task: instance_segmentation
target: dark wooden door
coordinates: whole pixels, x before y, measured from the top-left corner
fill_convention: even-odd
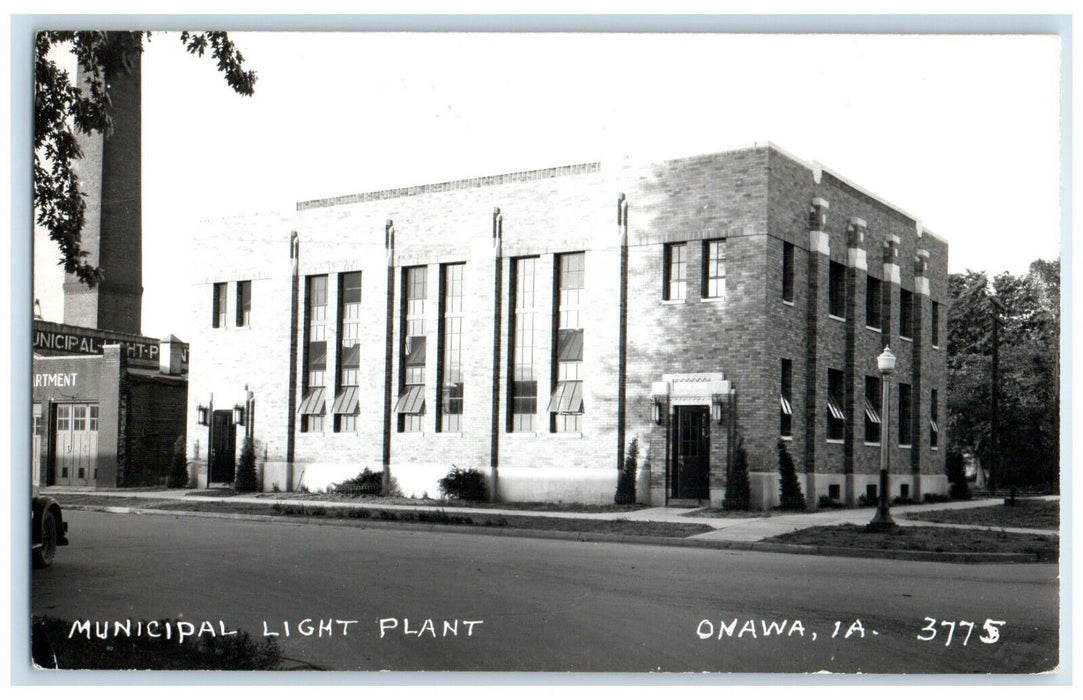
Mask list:
[[[674,445],[672,497],[679,499],[706,499],[709,495],[709,446],[710,428],[709,409],[705,406],[676,406],[675,411],[673,446]]]
[[[235,476],[235,426],[232,420],[232,410],[213,411],[212,420],[212,436],[211,441],[212,449],[210,473],[209,481],[213,483],[233,483]]]

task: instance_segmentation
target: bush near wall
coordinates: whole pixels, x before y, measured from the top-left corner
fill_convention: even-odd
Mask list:
[[[445,477],[439,480],[440,489],[445,498],[456,500],[471,501],[482,501],[487,499],[487,490],[484,476],[476,470],[453,467]]]

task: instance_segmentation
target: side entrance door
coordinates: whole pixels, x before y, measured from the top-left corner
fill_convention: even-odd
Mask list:
[[[233,483],[235,476],[235,439],[236,433],[232,418],[233,414],[231,410],[215,410],[212,416],[212,451],[209,480],[213,483]]]
[[[705,406],[675,406],[673,452],[672,497],[678,499],[707,499],[709,495],[709,444],[710,428],[709,409]]]
[[[55,433],[55,471],[57,484],[77,486],[89,486],[96,478],[97,435],[98,431],[98,404],[75,403],[75,404],[57,404],[54,427]]]

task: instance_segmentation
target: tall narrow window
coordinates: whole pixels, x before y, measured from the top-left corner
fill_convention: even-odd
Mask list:
[[[403,271],[403,330],[401,346],[402,389],[394,410],[399,416],[398,432],[422,432],[425,412],[425,380],[426,346],[425,309],[427,294],[427,267],[407,267]]]
[[[340,346],[338,356],[338,385],[333,408],[335,432],[356,432],[356,425],[359,408],[360,328],[361,306],[361,272],[342,273],[339,277],[338,334]]]
[[[938,302],[934,301],[931,304],[931,344],[934,348],[939,347],[939,329],[940,323],[939,316],[940,306]]]
[[[720,240],[704,241],[704,256],[705,264],[704,268],[702,297],[707,298],[724,298],[726,289],[726,240]]]
[[[908,446],[912,444],[912,430],[911,426],[912,414],[912,408],[911,385],[900,383],[898,404],[899,408],[899,438],[898,442],[900,446]]]
[[[556,432],[582,432],[583,402],[582,362],[584,345],[580,309],[585,282],[585,256],[582,252],[556,256],[556,288],[557,292],[556,335],[555,343],[556,353],[557,378],[547,411],[551,414],[551,431]]]
[[[212,328],[224,328],[226,324],[226,305],[227,283],[214,283],[213,288],[212,317]]]
[[[236,287],[236,327],[246,327],[250,325],[252,281],[238,281]]]
[[[664,246],[664,280],[663,299],[668,300],[685,300],[687,293],[687,243],[675,243]]]
[[[780,435],[783,437],[792,437],[792,418],[793,414],[792,403],[792,360],[788,359],[781,359],[781,366],[780,393]]]
[[[783,247],[782,274],[782,298],[784,302],[794,302],[794,262],[795,248],[792,243],[784,242]]]
[[[440,430],[446,432],[461,432],[464,396],[464,386],[462,374],[463,288],[465,264],[445,264],[441,269],[441,286],[443,291],[441,299],[441,327],[442,348],[440,390]]]
[[[829,287],[828,291],[829,301],[829,315],[839,318],[845,318],[845,266],[839,263],[834,262],[830,262],[829,267]]]
[[[301,405],[299,409],[302,432],[323,432],[324,428],[327,351],[327,275],[311,276],[306,278],[306,310],[305,379]]]
[[[882,401],[881,393],[882,387],[880,378],[873,376],[865,376],[865,396],[864,400],[865,420],[865,435],[864,442],[869,443],[879,443],[881,439],[881,429],[882,421],[880,415],[880,409]]]
[[[843,372],[839,370],[828,369],[828,392],[827,396],[828,412],[828,422],[827,439],[832,440],[843,440],[845,435],[845,415],[842,409],[845,405],[844,382]]]
[[[537,371],[535,365],[535,336],[534,331],[536,308],[535,290],[537,258],[520,258],[515,261],[512,299],[513,331],[512,376],[510,398],[511,415],[509,429],[514,432],[529,432],[535,430],[535,415],[537,411]]]
[[[912,339],[914,330],[913,307],[913,293],[904,289],[900,289],[900,325],[899,336],[905,338]]]
[[[938,412],[938,390],[931,390],[930,413],[930,446],[934,448],[938,447],[939,439]]]
[[[881,322],[882,284],[881,280],[869,275],[867,279],[866,310],[866,326],[878,330],[882,327]]]

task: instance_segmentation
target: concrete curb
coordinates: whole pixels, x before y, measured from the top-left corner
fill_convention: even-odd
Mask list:
[[[690,538],[517,528],[479,525],[461,525],[340,518],[169,510],[125,506],[69,505],[66,510],[130,514],[270,522],[283,525],[294,524],[424,532],[440,532],[585,542],[599,542],[774,553],[953,563],[1057,563],[1032,553],[964,553],[909,550],[886,550],[759,542],[694,539]]]

